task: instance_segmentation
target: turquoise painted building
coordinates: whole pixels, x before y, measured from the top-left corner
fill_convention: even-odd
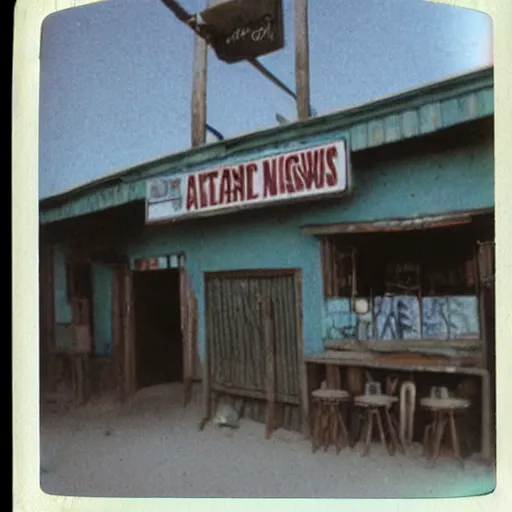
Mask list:
[[[342,333],[344,326],[329,316],[343,308],[342,299],[355,300],[354,283],[348,271],[350,292],[326,292],[326,263],[323,245],[327,238],[348,239],[364,232],[393,236],[415,223],[431,234],[435,245],[436,229],[425,229],[429,225],[463,225],[493,214],[494,202],[493,121],[493,71],[490,67],[343,111],[227,140],[175,154],[106,177],[40,202],[42,252],[51,260],[42,268],[51,269],[51,279],[42,279],[42,292],[46,299],[44,345],[58,351],[72,345],[72,337],[66,327],[73,323],[70,258],[89,260],[91,353],[98,366],[122,368],[125,374],[131,371],[119,348],[125,346],[128,330],[122,314],[127,281],[149,258],[166,257],[164,266],[185,268],[191,293],[195,297],[197,326],[191,339],[200,362],[205,363],[209,324],[206,299],[207,273],[292,269],[300,271],[299,310],[294,336],[300,337],[297,358],[324,351],[330,341],[338,344],[361,337],[356,333],[332,335],[328,329],[336,323]],[[145,224],[147,186],[151,180],[230,166],[333,143],[346,139],[352,186],[350,194],[297,202],[289,202],[209,216],[155,224]],[[476,302],[469,306],[477,326],[469,328],[474,338],[482,339],[480,312]],[[355,326],[353,309],[350,305],[345,327]],[[410,338],[419,342],[425,339],[422,326],[419,334]],[[387,293],[374,289],[370,301]],[[169,296],[184,295],[169,285]],[[188,314],[181,303],[181,323]],[[135,296],[135,313],[143,308]],[[363,289],[359,293],[370,299],[370,292]],[[442,295],[458,296],[457,290]],[[447,339],[447,350],[455,345]],[[427,304],[422,296],[418,303]]]

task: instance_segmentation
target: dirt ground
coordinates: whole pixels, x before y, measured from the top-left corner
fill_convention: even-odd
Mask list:
[[[62,495],[114,497],[266,497],[372,498],[441,497],[465,496],[490,492],[494,488],[495,474],[492,468],[485,467],[474,460],[467,460],[463,470],[456,462],[440,459],[433,470],[421,456],[421,446],[414,446],[411,454],[391,457],[376,443],[369,456],[362,459],[360,448],[343,450],[338,456],[333,448],[313,454],[310,443],[299,434],[281,430],[276,431],[270,440],[265,440],[265,425],[242,418],[239,430],[224,429],[210,424],[201,432],[198,427],[201,416],[200,392],[195,390],[192,405],[182,408],[181,385],[152,387],[139,392],[130,404],[120,405],[105,401],[66,413],[44,412],[41,419],[41,486],[44,493]]]

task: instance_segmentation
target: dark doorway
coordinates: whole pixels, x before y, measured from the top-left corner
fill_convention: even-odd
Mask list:
[[[180,322],[180,288],[179,269],[166,270],[142,271],[134,273],[135,333],[135,342],[137,389],[167,383],[182,381],[183,377],[183,360],[182,337]]]

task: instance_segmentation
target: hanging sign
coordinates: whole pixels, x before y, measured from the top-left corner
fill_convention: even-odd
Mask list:
[[[213,48],[219,59],[229,63],[262,56],[280,49],[284,46],[284,32],[281,0],[230,0],[219,2],[200,13],[200,17],[204,24],[204,29]]]
[[[164,178],[151,179],[147,183],[146,222],[154,222],[189,217],[213,215],[230,211],[338,195],[348,192],[350,188],[350,178],[347,145],[345,139],[329,144],[237,164],[221,166],[189,173],[183,173]]]

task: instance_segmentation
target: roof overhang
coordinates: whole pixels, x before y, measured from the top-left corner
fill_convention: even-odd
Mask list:
[[[489,214],[493,212],[492,208],[476,210],[464,212],[457,212],[438,215],[420,216],[412,218],[394,218],[365,222],[345,222],[324,224],[304,225],[300,229],[303,234],[318,236],[322,236],[388,232],[398,232],[439,228],[453,227],[468,224],[472,222],[474,216],[478,215]]]

